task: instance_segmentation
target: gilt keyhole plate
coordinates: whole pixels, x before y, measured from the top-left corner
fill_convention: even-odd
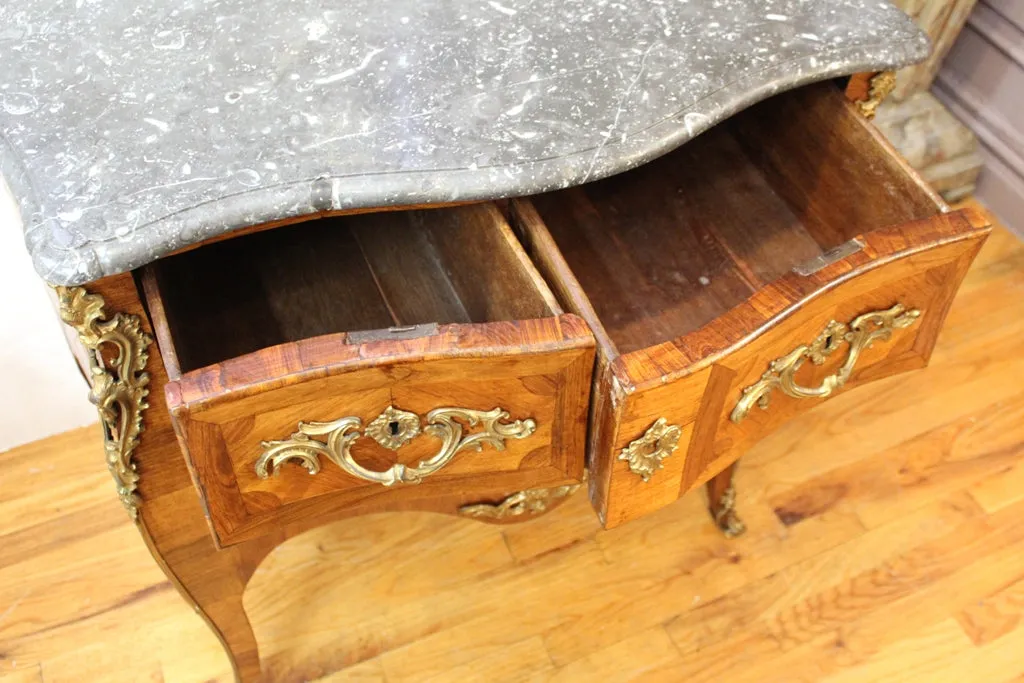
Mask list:
[[[418,415],[389,405],[382,413],[368,424],[364,433],[385,448],[396,451],[419,435],[421,431],[420,419]]]
[[[681,434],[681,429],[678,425],[668,424],[666,419],[662,417],[657,420],[641,437],[629,443],[618,455],[618,460],[627,462],[630,471],[638,475],[645,482],[649,481],[655,472],[664,467],[663,460],[668,457],[677,449]]]

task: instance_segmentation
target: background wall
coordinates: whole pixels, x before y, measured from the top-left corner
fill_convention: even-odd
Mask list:
[[[934,86],[934,93],[951,111],[974,131],[980,143],[984,165],[977,185],[976,196],[1019,234],[1024,235],[1024,3],[1019,0],[981,0],[969,17],[966,25],[942,66]]]
[[[0,325],[0,453],[15,446],[97,421],[96,411],[87,399],[88,389],[67,346],[60,322],[50,302],[47,289],[34,271],[22,240],[21,222],[10,193],[0,179],[0,291],[4,295]]]

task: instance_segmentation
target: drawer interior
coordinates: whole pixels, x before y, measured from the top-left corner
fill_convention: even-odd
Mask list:
[[[520,247],[497,208],[490,203],[416,211],[398,211],[325,218],[239,237],[160,260],[148,267],[142,278],[161,349],[172,374],[186,372],[274,345],[331,333],[371,330],[435,323],[475,323],[549,317],[562,311]]]
[[[516,205],[517,220],[524,241],[542,264],[547,260],[537,252],[537,227],[552,239],[604,329],[596,332],[613,356],[668,341],[709,323],[791,269],[823,257],[856,236],[884,226],[930,217],[945,209],[943,202],[913,174],[832,84],[821,84],[776,96],[729,119],[662,158],[631,171],[595,183],[533,197]]]

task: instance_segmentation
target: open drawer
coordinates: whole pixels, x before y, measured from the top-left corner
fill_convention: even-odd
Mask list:
[[[597,336],[599,353],[590,434],[591,497],[605,525],[611,527],[662,507],[727,468],[757,440],[787,420],[846,387],[926,365],[953,294],[989,229],[982,217],[969,212],[950,212],[831,84],[819,84],[772,98],[736,116],[662,158],[630,172],[592,184],[514,202],[513,221],[526,247],[566,307],[585,318]]]
[[[517,490],[574,483],[582,480],[587,409],[594,352],[593,338],[581,318],[563,313],[494,205],[481,204],[424,211],[398,211],[321,219],[231,239],[159,261],[145,269],[142,279],[154,328],[168,372],[167,399],[173,421],[218,543],[226,546],[301,520],[388,509],[427,509],[454,513],[463,505],[496,501]]]

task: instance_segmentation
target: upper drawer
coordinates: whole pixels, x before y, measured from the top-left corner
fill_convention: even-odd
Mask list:
[[[590,455],[592,496],[605,524],[612,526],[663,506],[718,473],[774,427],[846,386],[925,364],[955,289],[988,230],[980,216],[948,210],[831,83],[818,85],[774,97],[726,121],[669,155],[630,172],[589,185],[517,201],[512,209],[524,242],[568,309],[580,313],[595,331],[602,363],[597,374]]]
[[[583,449],[594,342],[583,320],[562,312],[493,204],[423,211],[400,211],[321,219],[216,243],[160,261],[145,270],[143,280],[156,335],[171,379],[167,387],[168,406],[219,544],[229,544],[263,534],[283,523],[355,510],[425,508],[453,512],[461,505],[499,499],[515,490],[577,482],[583,473]]]

